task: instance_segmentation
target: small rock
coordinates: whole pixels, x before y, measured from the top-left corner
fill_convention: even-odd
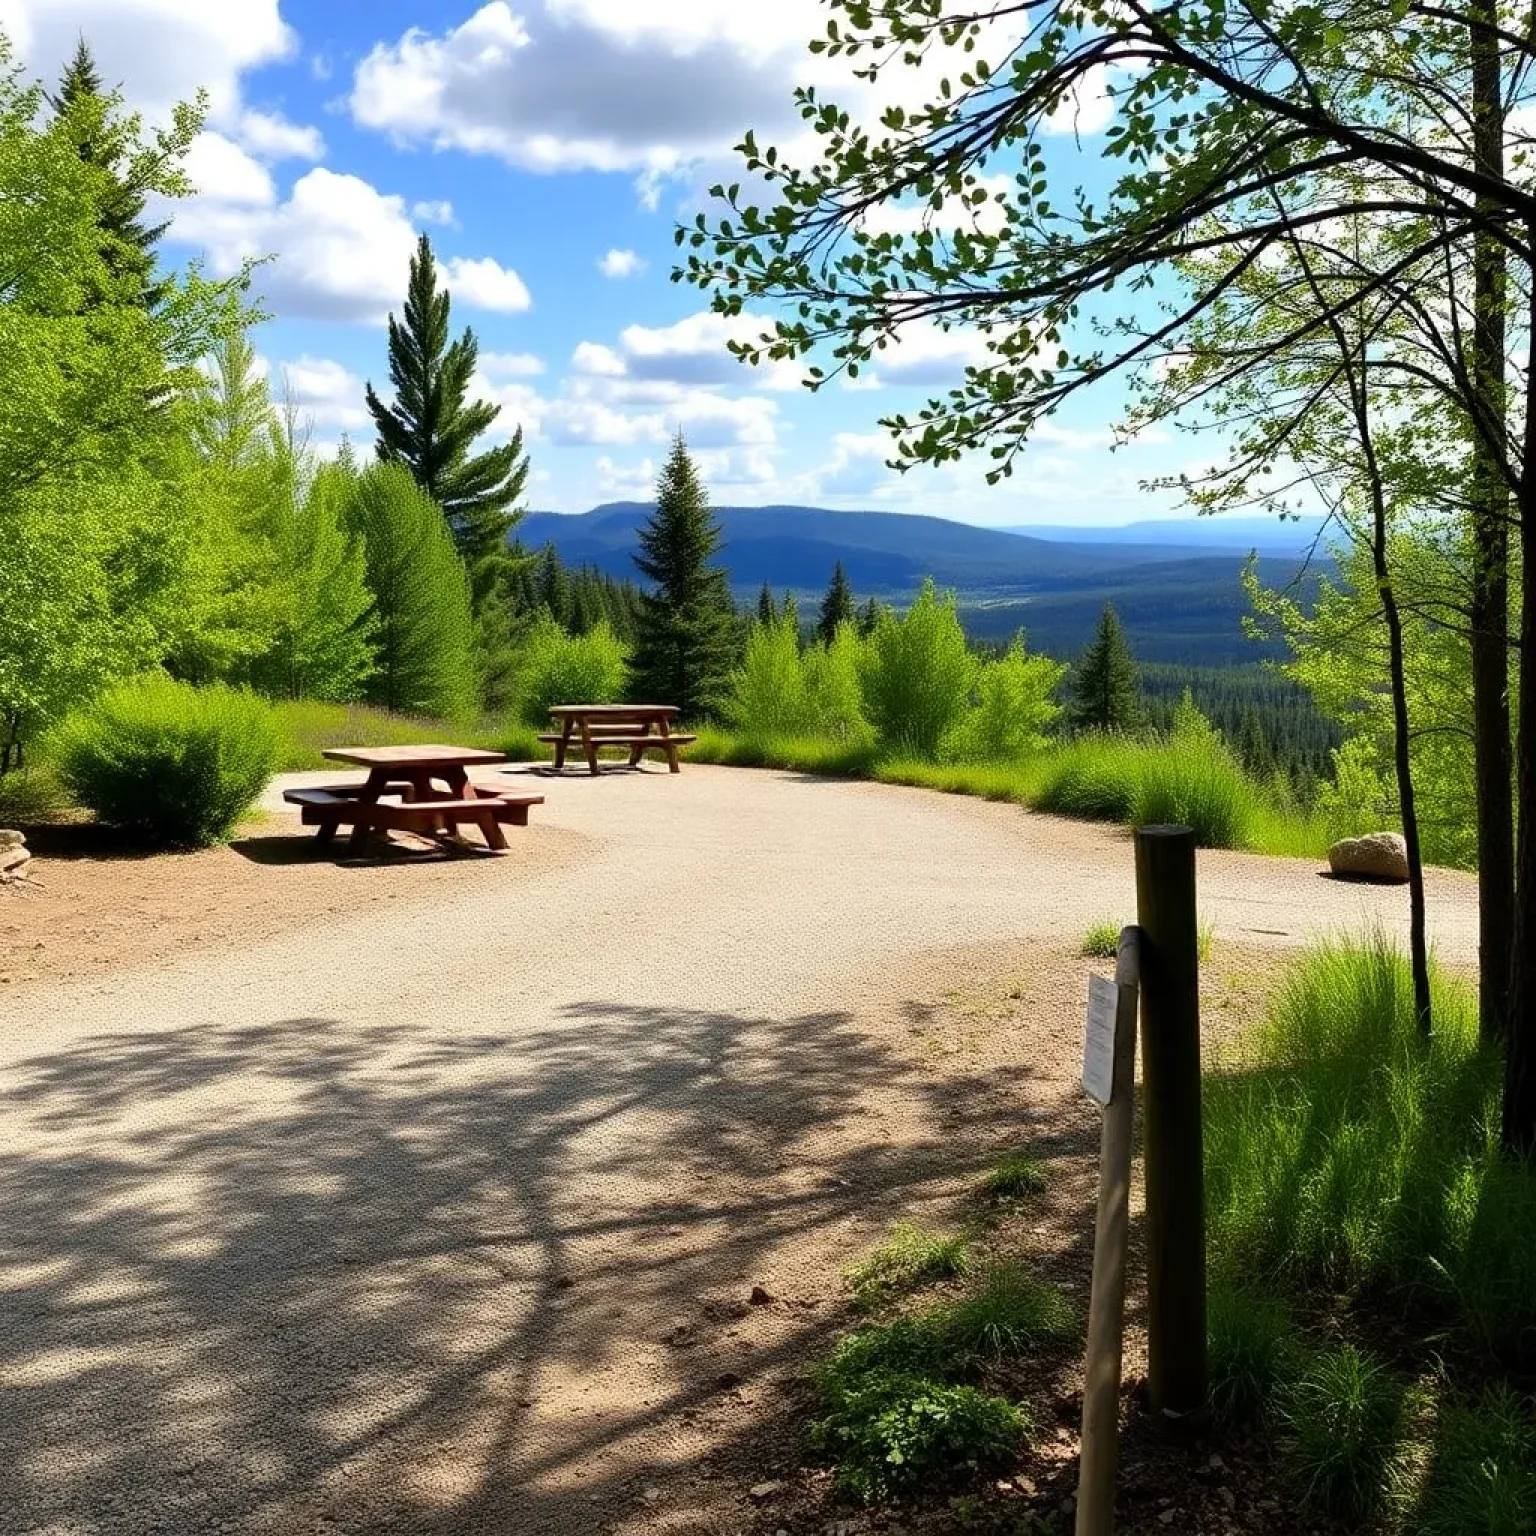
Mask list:
[[[749,1490],[749,1495],[753,1500],[760,1501],[768,1499],[783,1489],[784,1485],[783,1480],[770,1480],[752,1486]]]
[[[1355,838],[1342,839],[1329,848],[1329,867],[1333,874],[1360,879],[1399,884],[1408,882],[1409,874],[1405,839],[1400,833],[1378,832]]]
[[[1161,1512],[1157,1517],[1160,1523],[1164,1525],[1171,1525],[1177,1514],[1177,1510],[1172,1507]]]
[[[771,1304],[775,1299],[762,1285],[753,1285],[749,1297],[750,1304],[754,1306],[763,1306]]]
[[[649,1486],[643,1490],[642,1497],[645,1502],[649,1503],[653,1503],[660,1499],[661,1495],[661,1490],[657,1487],[653,1486]]]
[[[24,846],[17,845],[6,848],[0,846],[0,874],[11,873],[18,875],[24,871],[25,867],[32,859],[32,853]]]
[[[24,834],[20,830],[10,829],[0,829],[0,850],[9,850],[24,846],[26,841]]]
[[[1222,1457],[1218,1454],[1212,1454],[1208,1462],[1209,1468],[1213,1471],[1220,1471],[1225,1469],[1225,1463]]]

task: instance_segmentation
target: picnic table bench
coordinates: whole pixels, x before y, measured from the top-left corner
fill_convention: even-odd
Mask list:
[[[601,747],[628,747],[630,767],[637,767],[646,751],[656,751],[666,756],[671,774],[680,772],[678,748],[695,742],[696,735],[671,731],[671,722],[679,712],[677,706],[645,704],[588,704],[551,706],[550,713],[560,730],[539,735],[539,741],[555,745],[554,768],[562,771],[566,757],[575,737],[593,775],[599,773],[598,752]]]
[[[300,807],[302,824],[318,827],[317,842],[329,843],[341,824],[351,825],[350,847],[360,847],[372,832],[400,829],[436,839],[455,834],[462,823],[477,825],[488,848],[500,850],[508,846],[500,827],[505,824],[527,826],[530,806],[543,803],[542,794],[476,787],[468,779],[469,766],[507,761],[505,753],[424,743],[424,745],[325,749],[324,757],[369,768],[365,783],[286,789],[283,800]]]

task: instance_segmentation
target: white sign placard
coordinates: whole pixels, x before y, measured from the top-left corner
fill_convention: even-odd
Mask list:
[[[1103,1107],[1110,1103],[1113,1092],[1115,1041],[1119,990],[1114,980],[1098,975],[1090,975],[1082,1076],[1082,1085],[1085,1092]]]

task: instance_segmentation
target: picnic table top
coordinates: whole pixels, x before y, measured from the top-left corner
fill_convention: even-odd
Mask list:
[[[431,743],[366,747],[340,747],[324,749],[322,755],[328,759],[371,767],[398,767],[461,766],[508,761],[508,753],[492,750]]]
[[[549,713],[553,716],[569,714],[594,716],[611,715],[620,717],[631,716],[674,717],[679,713],[679,706],[655,704],[611,704],[564,704],[550,706]]]

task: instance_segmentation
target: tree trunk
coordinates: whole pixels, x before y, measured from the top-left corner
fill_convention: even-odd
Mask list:
[[[1482,422],[1474,422],[1471,471],[1472,584],[1470,605],[1472,705],[1479,889],[1480,1025],[1484,1039],[1502,1038],[1506,1029],[1507,996],[1514,936],[1514,830],[1512,821],[1508,641],[1508,538],[1510,498],[1501,465],[1506,457],[1506,257],[1502,244],[1484,232],[1474,243],[1474,321],[1471,368],[1476,396],[1482,405]],[[1498,179],[1504,176],[1504,116],[1498,39],[1489,30],[1493,7],[1480,4],[1471,11],[1470,46],[1472,64],[1475,165]],[[1477,212],[1487,218],[1497,214],[1490,198],[1481,197]]]

